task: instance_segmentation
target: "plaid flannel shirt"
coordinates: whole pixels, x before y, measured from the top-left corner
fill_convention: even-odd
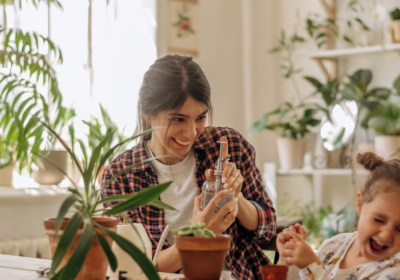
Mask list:
[[[259,267],[270,263],[256,242],[268,243],[274,235],[276,228],[276,215],[271,201],[267,194],[261,178],[261,174],[255,164],[255,152],[253,147],[236,131],[230,128],[218,127],[208,127],[198,138],[193,145],[197,165],[196,172],[197,187],[201,194],[202,185],[205,180],[205,170],[213,167],[219,156],[219,145],[217,141],[223,136],[227,137],[229,149],[230,159],[241,171],[244,181],[242,188],[243,196],[254,204],[258,211],[259,224],[258,229],[251,231],[243,227],[237,219],[225,232],[233,237],[231,247],[226,257],[226,262],[233,273],[240,279],[262,279]],[[158,184],[156,173],[148,162],[135,167],[112,182],[108,188],[103,191],[102,197],[118,194],[136,193],[141,190]],[[151,206],[145,206],[128,212],[128,216],[133,222],[143,224],[151,241],[154,254],[164,228],[164,210]],[[148,158],[146,152],[143,139],[135,147],[122,153],[107,166],[102,177],[102,186],[114,175],[130,165]],[[111,207],[117,203],[105,203],[104,207]],[[162,249],[171,247],[166,240]]]

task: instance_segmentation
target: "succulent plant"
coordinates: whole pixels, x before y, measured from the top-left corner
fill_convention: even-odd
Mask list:
[[[183,236],[205,237],[216,237],[216,235],[210,230],[205,228],[204,229],[205,223],[196,223],[196,224],[191,221],[191,225],[187,226],[183,226],[178,229],[174,229],[170,230],[176,235]]]

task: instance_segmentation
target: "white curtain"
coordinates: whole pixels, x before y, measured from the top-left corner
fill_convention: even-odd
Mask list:
[[[155,33],[155,0],[92,0],[92,62],[94,74],[93,95],[91,97],[89,73],[87,69],[88,57],[88,12],[89,2],[85,0],[61,0],[63,11],[52,5],[50,12],[50,38],[61,48],[64,58],[64,64],[55,66],[65,106],[72,106],[76,109],[77,115],[75,122],[77,137],[82,137],[88,130],[81,120],[89,120],[91,115],[100,118],[99,101],[108,112],[111,118],[127,136],[132,135],[136,124],[138,92],[145,72],[156,58]],[[26,31],[30,30],[48,36],[48,14],[47,5],[41,4],[37,10],[31,5],[24,3],[21,11],[17,8],[10,7],[8,22],[10,27],[17,27]]]

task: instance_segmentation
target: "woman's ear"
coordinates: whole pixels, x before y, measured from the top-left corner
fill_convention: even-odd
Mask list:
[[[359,190],[356,195],[355,206],[356,214],[357,212],[358,216],[360,216],[363,202],[363,197],[361,192]]]

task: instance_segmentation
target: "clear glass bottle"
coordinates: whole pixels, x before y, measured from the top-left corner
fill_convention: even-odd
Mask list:
[[[224,190],[223,185],[221,179],[223,168],[223,163],[231,157],[228,155],[224,158],[222,158],[223,144],[227,144],[227,142],[218,141],[220,145],[219,157],[215,165],[214,175],[208,178],[203,184],[202,188],[202,192],[201,209],[205,209],[208,204],[215,196],[215,195]],[[234,191],[229,193],[220,201],[214,209],[215,213],[234,197]]]
[[[214,198],[217,193],[224,190],[222,186],[224,185],[220,183],[222,182],[216,183],[217,180],[222,180],[216,176],[213,176],[207,180],[203,183],[202,190],[201,209],[205,209],[209,202]],[[216,212],[232,199],[234,196],[235,191],[233,191],[229,193],[220,201],[218,203],[214,210]],[[218,186],[219,185],[218,191],[216,191],[216,185]]]

